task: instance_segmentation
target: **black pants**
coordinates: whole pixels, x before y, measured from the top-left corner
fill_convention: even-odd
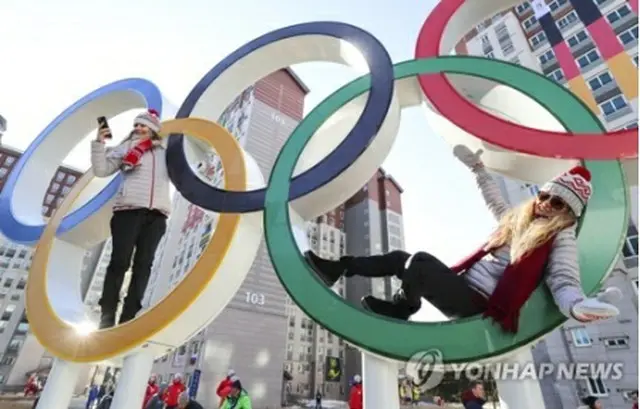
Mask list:
[[[414,255],[409,266],[405,268],[406,263],[412,255],[403,251],[398,250],[382,255],[346,258],[346,276],[383,277],[397,276],[402,282],[402,289],[408,301],[413,305],[420,305],[420,299],[424,298],[445,315],[452,319],[473,316],[482,312],[485,307],[485,299],[476,291],[470,287],[462,275],[457,275],[447,266],[431,254],[420,252]]]
[[[107,268],[100,305],[103,317],[114,318],[117,308],[124,277],[130,266],[133,257],[132,276],[124,304],[120,322],[125,322],[133,319],[142,306],[142,302],[148,282],[156,250],[160,241],[166,230],[166,216],[157,210],[143,209],[115,211],[110,223],[112,238],[112,252],[110,262]]]

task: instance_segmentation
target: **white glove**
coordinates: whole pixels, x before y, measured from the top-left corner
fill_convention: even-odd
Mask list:
[[[480,149],[474,153],[467,146],[463,145],[456,145],[453,150],[454,156],[459,160],[466,166],[473,170],[484,165],[480,158],[484,150]]]
[[[572,309],[572,314],[578,321],[589,322],[597,320],[606,319],[619,315],[619,309],[611,304],[622,299],[622,293],[617,287],[610,287],[600,293],[595,297],[586,299],[576,304]]]

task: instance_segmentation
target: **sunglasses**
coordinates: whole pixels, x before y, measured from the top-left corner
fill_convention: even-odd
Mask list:
[[[560,198],[556,196],[553,196],[547,193],[541,192],[538,196],[538,201],[543,202],[549,201],[550,206],[555,210],[564,210],[567,206],[565,202]]]

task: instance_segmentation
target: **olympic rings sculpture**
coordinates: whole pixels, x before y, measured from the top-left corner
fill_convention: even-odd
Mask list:
[[[19,160],[0,195],[0,229],[9,239],[30,244],[39,241],[27,287],[27,308],[32,329],[42,345],[58,357],[75,362],[91,362],[117,357],[143,345],[177,346],[216,317],[235,293],[248,271],[260,244],[263,220],[267,246],[278,277],[291,297],[310,317],[353,345],[386,358],[407,360],[418,351],[436,347],[443,352],[444,363],[466,362],[500,355],[534,341],[564,321],[547,292],[539,287],[522,312],[522,327],[517,335],[504,334],[488,321],[477,318],[438,323],[406,323],[380,317],[350,305],[325,286],[312,273],[298,250],[292,225],[331,210],[353,195],[373,175],[392,147],[403,107],[421,106],[425,97],[440,114],[480,139],[503,148],[547,158],[583,159],[592,173],[594,195],[580,225],[579,246],[583,287],[588,294],[595,292],[610,271],[620,252],[628,220],[627,187],[620,159],[637,158],[637,131],[608,133],[578,98],[546,77],[512,64],[473,57],[438,57],[447,24],[456,19],[467,4],[460,0],[442,0],[426,21],[417,44],[416,59],[394,65],[380,41],[358,28],[344,23],[318,22],[293,25],[264,35],[239,48],[208,72],[189,94],[173,119],[163,122],[163,132],[168,135],[167,162],[171,180],[183,197],[204,209],[223,213],[213,238],[192,272],[163,300],[127,324],[94,333],[87,339],[77,338],[73,324],[82,308],[81,298],[67,287],[77,284],[83,246],[109,236],[104,224],[120,182],[120,175],[102,186],[94,182],[91,170],[83,176],[46,226],[35,219],[41,209],[32,192],[44,192],[58,165],[72,145],[89,132],[97,115],[111,116],[135,107],[163,108],[161,93],[152,83],[142,79],[121,80],[94,91],[63,112],[35,140]],[[340,88],[306,116],[286,142],[275,163],[266,187],[255,161],[240,148],[228,132],[213,123],[237,94],[271,72],[297,63],[320,60],[347,63],[344,42],[359,48],[371,72]],[[545,132],[506,122],[476,108],[457,94],[443,74],[454,73],[484,78],[519,90],[550,111],[570,133]],[[225,190],[203,182],[190,166],[200,153],[185,135],[195,136],[216,148],[225,168]],[[481,20],[516,1],[502,0],[473,18]],[[83,191],[88,200],[66,216]],[[324,136],[330,143],[313,144]],[[329,119],[336,119],[330,127],[322,129]],[[482,342],[467,342],[482,337]]]

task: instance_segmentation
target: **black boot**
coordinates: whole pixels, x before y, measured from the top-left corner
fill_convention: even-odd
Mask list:
[[[421,305],[419,304],[409,302],[402,292],[398,291],[394,296],[392,301],[382,300],[370,295],[362,298],[361,303],[364,308],[374,313],[388,317],[406,321],[414,314],[419,311]]]
[[[106,329],[115,326],[115,321],[116,319],[115,314],[102,312],[99,327],[99,329]]]
[[[305,258],[317,275],[328,287],[332,287],[346,271],[343,261],[326,260],[316,255],[310,251],[305,252]]]

